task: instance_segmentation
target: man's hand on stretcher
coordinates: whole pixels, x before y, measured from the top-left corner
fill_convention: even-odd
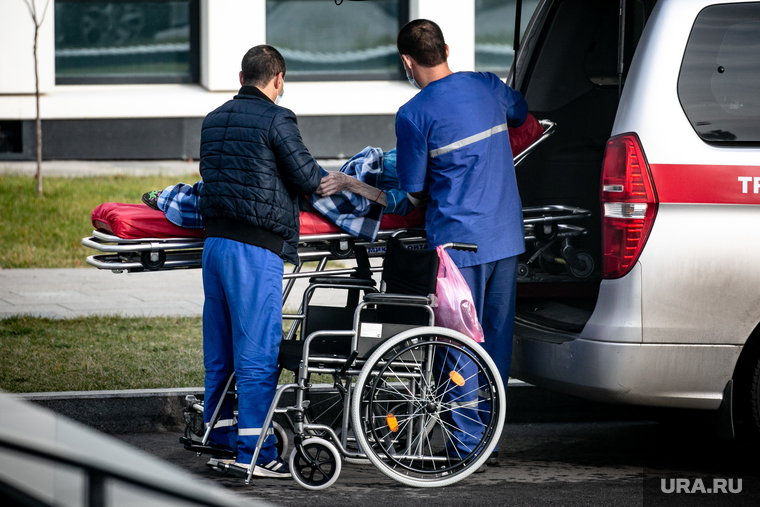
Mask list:
[[[315,193],[323,197],[332,195],[342,191],[347,190],[366,198],[385,207],[387,206],[387,201],[384,192],[355,178],[340,172],[333,172],[322,178],[321,182]]]
[[[329,196],[345,190],[350,191],[386,207],[387,203],[385,192],[377,188],[367,184],[353,177],[340,172],[334,172],[323,177],[320,184],[315,193],[321,196]],[[422,190],[424,191],[407,194],[412,204],[417,208],[426,207],[429,198],[427,190]]]

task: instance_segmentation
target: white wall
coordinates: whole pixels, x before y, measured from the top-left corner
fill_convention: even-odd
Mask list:
[[[0,94],[26,94],[35,92],[33,44],[34,46],[34,23],[24,0],[0,0]],[[40,91],[51,92],[55,85],[54,38],[54,0],[50,0],[46,15],[42,24],[38,40],[39,77]],[[44,8],[46,0],[35,0],[37,8],[40,13]]]
[[[424,18],[433,21],[439,25],[442,31],[450,52],[448,62],[452,71],[474,71],[475,63],[475,0],[410,0],[410,19]]]
[[[266,0],[201,0],[200,25],[201,67],[200,84],[210,91],[237,91],[240,87],[238,76],[241,61],[246,51],[252,47],[266,42]]]

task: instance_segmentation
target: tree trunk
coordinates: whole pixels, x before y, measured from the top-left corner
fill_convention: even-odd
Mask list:
[[[42,176],[42,170],[41,166],[42,156],[42,134],[40,110],[40,96],[38,70],[38,57],[37,52],[39,25],[35,20],[34,58],[35,74],[35,87],[36,109],[36,151],[37,169],[36,174],[37,192],[39,196],[43,195]]]

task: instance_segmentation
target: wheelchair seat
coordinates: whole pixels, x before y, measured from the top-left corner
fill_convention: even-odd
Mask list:
[[[338,359],[347,359],[351,352],[351,337],[337,336],[327,336],[318,338],[312,341],[311,346],[310,355],[314,356],[335,358]],[[303,358],[304,340],[283,340],[280,346],[280,350],[278,360],[281,367],[294,372],[297,371]]]

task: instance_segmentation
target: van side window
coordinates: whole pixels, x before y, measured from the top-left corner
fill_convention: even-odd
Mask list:
[[[679,100],[693,128],[704,142],[719,144],[760,144],[760,3],[710,6],[701,11],[696,20],[688,41],[679,76],[678,87]]]

